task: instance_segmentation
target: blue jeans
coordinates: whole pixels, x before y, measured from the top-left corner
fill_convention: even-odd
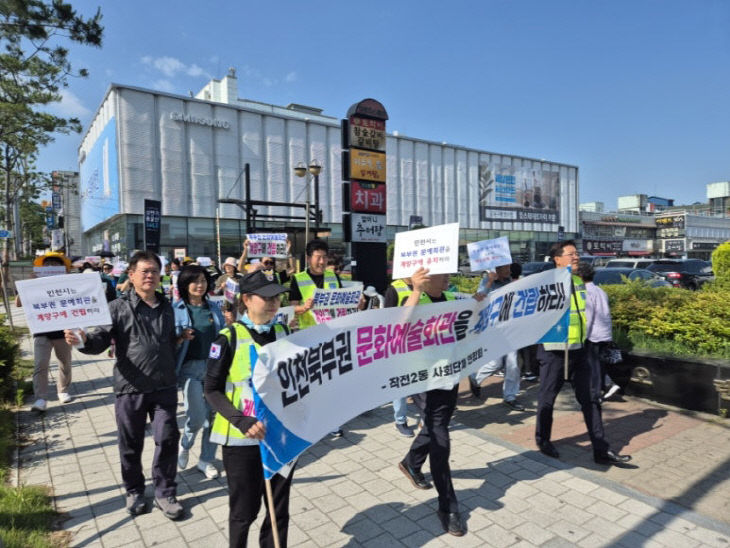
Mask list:
[[[183,363],[179,376],[179,381],[182,385],[184,407],[186,419],[181,438],[181,447],[189,451],[194,443],[197,432],[202,428],[201,452],[200,461],[211,462],[215,457],[217,444],[210,442],[210,433],[212,422],[212,411],[203,393],[203,383],[206,367],[206,360],[191,360]]]
[[[479,384],[485,379],[503,368],[505,369],[505,375],[503,385],[503,399],[506,401],[514,401],[519,391],[520,381],[520,370],[517,358],[517,352],[511,352],[495,360],[488,362],[484,365],[475,373],[469,376]]]
[[[394,421],[398,424],[407,424],[407,398],[404,397],[399,399],[393,400]]]

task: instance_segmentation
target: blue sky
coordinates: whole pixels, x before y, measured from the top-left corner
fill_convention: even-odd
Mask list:
[[[618,195],[644,193],[677,199],[677,203],[706,202],[706,182],[730,180],[730,2],[723,0],[614,0],[607,2],[576,0],[369,1],[361,3],[323,0],[254,2],[129,0],[101,3],[105,33],[102,49],[72,48],[73,64],[90,69],[90,78],[72,80],[55,112],[79,116],[86,126],[111,82],[184,94],[197,91],[212,77],[221,78],[230,66],[237,69],[240,97],[282,105],[294,102],[323,108],[326,114],[341,118],[351,104],[369,96],[382,101],[389,113],[388,131],[501,153],[540,158],[579,166],[581,202],[599,200],[614,210]],[[78,169],[76,158],[80,136],[60,137],[39,155],[40,169]],[[91,15],[100,2],[71,1],[81,12]]]

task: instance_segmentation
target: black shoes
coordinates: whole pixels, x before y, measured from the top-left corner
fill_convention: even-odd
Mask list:
[[[627,455],[620,455],[609,449],[605,454],[601,455],[594,454],[594,461],[599,464],[604,464],[613,465],[622,464],[626,463],[631,460],[631,456]]]
[[[433,487],[431,483],[427,481],[422,473],[418,470],[413,469],[402,461],[397,466],[410,481],[415,488],[423,490],[429,489]]]
[[[474,398],[481,399],[481,388],[479,384],[470,376],[468,376],[470,389],[471,393]]]
[[[543,442],[538,445],[540,452],[550,457],[555,458],[559,458],[559,453],[551,442],[547,441],[548,442]]]
[[[525,406],[521,403],[516,400],[504,400],[504,404],[510,407],[514,410],[519,411],[525,411]]]
[[[453,513],[438,511],[438,516],[445,531],[450,534],[458,537],[463,536],[466,532],[466,527],[458,512],[451,512]]]

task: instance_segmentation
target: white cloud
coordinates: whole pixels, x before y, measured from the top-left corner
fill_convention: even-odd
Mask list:
[[[145,56],[140,59],[142,63],[160,72],[167,78],[173,78],[178,75],[181,74],[193,77],[203,76],[210,77],[199,65],[195,64],[188,65],[176,58],[167,56],[157,57]]]
[[[285,76],[284,81],[288,83],[292,83],[296,81],[297,79],[297,74],[295,71],[291,71],[293,72],[290,72]]]
[[[51,108],[52,111],[58,115],[64,117],[72,117],[83,118],[90,115],[91,111],[85,106],[83,104],[79,98],[68,89],[61,90],[62,99],[59,103],[55,103]]]

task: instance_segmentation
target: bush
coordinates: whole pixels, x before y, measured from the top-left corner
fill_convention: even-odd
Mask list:
[[[700,292],[674,288],[652,288],[638,281],[620,285],[603,286],[609,296],[617,343],[626,348],[627,343],[650,350],[667,349],[674,353],[689,355],[713,356],[730,358],[730,308],[727,304],[730,300],[730,284],[720,281],[706,284]]]
[[[20,348],[17,335],[13,334],[9,326],[4,325],[0,325],[0,399],[4,401],[9,399],[13,399],[13,383],[15,376],[14,374],[17,362],[20,356]]]
[[[730,279],[730,241],[729,241],[722,244],[715,249],[712,254],[712,261],[713,271],[716,277],[720,279]]]

